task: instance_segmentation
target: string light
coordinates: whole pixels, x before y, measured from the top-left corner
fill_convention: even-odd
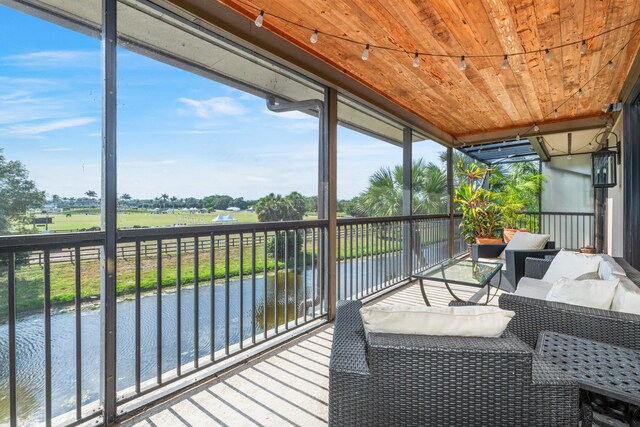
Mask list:
[[[502,63],[501,68],[506,70],[507,69],[509,68],[509,64],[508,55],[505,54],[504,57],[504,59]]]
[[[519,132],[516,136],[516,141],[520,141],[520,135]]]
[[[546,50],[545,48],[545,61],[548,63],[552,61],[554,57],[553,53],[547,48]]]
[[[615,63],[611,60],[609,60],[607,66],[608,64],[608,68],[612,70],[615,68]]]
[[[361,58],[363,61],[367,61],[369,57],[369,44],[366,44],[363,52]]]
[[[540,129],[538,125],[536,124],[534,124],[533,128],[534,132],[539,132]]]
[[[420,61],[418,52],[415,52],[413,62],[412,64],[414,68],[418,68],[420,65]]]
[[[263,23],[264,15],[265,14],[264,10],[261,10],[259,14],[256,18],[254,22],[256,27],[262,27]]]
[[[465,61],[465,57],[463,56],[461,56],[460,59],[459,67],[458,67],[460,71],[465,71],[467,67],[467,65]]]
[[[553,114],[555,118],[558,118],[560,115],[557,109],[554,109],[554,113]]]
[[[540,53],[544,52],[546,62],[550,62],[554,57],[552,50],[558,49],[580,43],[580,53],[583,55],[588,53],[587,41],[602,37],[612,32],[626,28],[640,22],[640,17],[636,19],[602,31],[585,39],[570,41],[542,49],[524,50],[520,52],[508,54],[503,53],[499,54],[467,54],[463,55],[455,54],[444,54],[432,52],[415,52],[423,56],[456,58],[457,57],[465,58],[482,58],[503,57],[502,67],[506,69],[509,65],[509,56],[521,56]],[[270,17],[281,21],[287,24],[308,30],[313,30],[310,40],[312,44],[317,43],[318,39],[319,30],[310,28],[303,24],[279,15],[270,14]],[[237,2],[249,8],[259,11],[259,15],[255,19],[255,25],[262,28],[265,11],[243,0],[237,0]],[[357,44],[365,44],[360,41],[346,37],[341,34],[335,34],[323,32],[324,35],[344,41]],[[374,48],[392,52],[396,52],[409,53],[403,47],[375,45]],[[613,62],[609,62],[609,66],[613,69]],[[461,69],[466,67],[466,62],[463,67],[461,63]]]
[[[577,97],[581,98],[585,96],[585,94],[582,88],[580,88],[576,94]]]

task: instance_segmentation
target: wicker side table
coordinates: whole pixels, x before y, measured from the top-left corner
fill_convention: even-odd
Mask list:
[[[591,408],[592,404],[597,407],[602,400],[599,395],[603,396],[609,401],[606,408],[609,414],[623,419],[632,426],[640,426],[640,351],[633,350],[608,344],[549,331],[542,331],[537,342],[536,351],[546,359],[550,361],[576,380],[581,390],[584,416],[583,425],[589,425],[592,419]]]

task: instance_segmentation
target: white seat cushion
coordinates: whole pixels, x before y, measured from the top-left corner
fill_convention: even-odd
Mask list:
[[[627,277],[615,274],[611,276],[619,279],[619,283],[611,305],[611,310],[622,312],[637,314],[640,314],[640,288]]]
[[[538,299],[545,300],[553,284],[545,281],[524,276],[526,277],[521,278],[514,293],[514,295]]]
[[[609,310],[618,286],[619,279],[609,280],[576,280],[565,278],[561,278],[553,284],[546,298],[547,301],[555,301],[575,305]]]
[[[562,278],[574,279],[586,273],[597,272],[599,268],[602,259],[599,255],[580,254],[582,253],[561,250],[554,258],[549,267],[542,280],[547,282],[554,283]]]
[[[425,335],[483,337],[500,337],[516,312],[504,310],[494,306],[431,307],[392,305],[375,305],[360,308],[360,311],[366,332]]]
[[[508,250],[531,250],[544,249],[551,235],[543,234],[535,234],[527,232],[517,231],[511,239],[503,251],[498,257],[502,259],[506,258],[505,251]]]

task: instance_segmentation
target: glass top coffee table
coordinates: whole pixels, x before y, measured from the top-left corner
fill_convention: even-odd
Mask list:
[[[450,286],[452,284],[483,288],[487,285],[487,298],[484,304],[488,304],[490,294],[491,280],[496,274],[500,273],[500,282],[502,278],[502,264],[473,261],[469,259],[449,259],[441,263],[412,275],[415,279],[419,279],[423,298],[427,306],[431,306],[424,289],[424,280],[443,282],[451,295],[456,301],[465,302],[457,296],[456,296]],[[501,283],[498,282],[498,289]]]

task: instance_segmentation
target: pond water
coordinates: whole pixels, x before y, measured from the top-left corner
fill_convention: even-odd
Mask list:
[[[43,421],[45,403],[44,318],[41,313],[20,318],[16,326],[16,348],[18,400],[18,416],[23,426]],[[75,365],[76,344],[75,310],[57,312],[51,316],[52,380],[52,411],[54,417],[76,409],[76,379]],[[247,339],[252,333],[252,321],[255,317],[256,335],[264,331],[263,314],[266,306],[268,330],[274,326],[274,304],[275,275],[271,273],[266,276],[267,298],[265,305],[265,277],[256,277],[255,284],[256,315],[252,316],[253,296],[251,277],[245,278],[241,287],[240,280],[231,280],[229,286],[229,344],[238,343],[241,335],[240,316],[243,320],[242,336]],[[100,344],[100,311],[91,307],[81,310],[82,405],[99,400]],[[135,300],[127,299],[117,303],[117,390],[122,391],[135,385]],[[157,297],[155,293],[141,297],[141,382],[156,377],[156,353]],[[175,369],[177,360],[177,294],[175,290],[162,292],[162,371],[166,372]],[[190,287],[181,290],[181,364],[194,362],[194,288]],[[211,285],[200,285],[198,289],[199,313],[198,326],[199,357],[209,355],[211,348]],[[0,423],[8,422],[9,410],[8,324],[0,324]],[[214,349],[219,350],[225,347],[225,284],[217,284],[214,288]],[[367,279],[366,270],[376,271],[378,264],[374,259],[365,259],[352,264],[342,262],[339,269],[343,278],[345,269],[349,276],[358,267],[358,278],[365,277],[364,283],[373,282]],[[303,301],[304,279],[307,283],[306,294],[309,299],[313,296],[313,278],[316,274],[316,293],[318,288],[317,269],[298,272],[298,302]],[[285,273],[278,272],[278,324],[284,323],[284,293]],[[288,272],[289,320],[293,319],[296,312],[294,297],[295,273]],[[243,295],[242,308],[240,304],[240,291]],[[364,277],[361,269],[366,262]]]

